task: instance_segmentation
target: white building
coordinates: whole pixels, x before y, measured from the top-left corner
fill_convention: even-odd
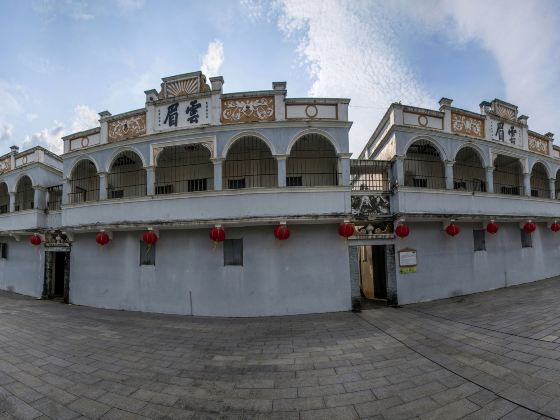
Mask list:
[[[201,71],[164,78],[159,91],[147,90],[145,107],[122,114],[100,113],[100,126],[64,137],[64,153],[60,158],[40,148],[0,158],[3,170],[0,180],[0,210],[11,210],[0,216],[0,229],[7,253],[0,260],[0,288],[43,298],[60,297],[70,303],[106,308],[185,314],[220,316],[276,315],[347,310],[351,307],[347,241],[338,235],[339,224],[350,217],[350,155],[348,151],[348,99],[286,98],[286,82],[275,82],[270,90],[223,94],[223,77],[210,78],[210,87]],[[208,235],[215,226],[225,229],[225,242],[214,243]],[[273,229],[285,223],[291,234],[288,240],[277,240]],[[148,246],[142,239],[147,230],[157,234],[157,244]],[[96,235],[103,231],[112,239],[103,247],[96,242]],[[31,234],[42,234],[43,244],[34,247],[29,240]]]
[[[391,303],[405,304],[478,292],[542,279],[560,275],[560,234],[552,231],[560,226],[551,226],[560,215],[560,202],[557,198],[560,187],[560,148],[553,146],[553,135],[549,133],[542,135],[528,129],[528,117],[518,114],[517,106],[498,100],[480,103],[480,113],[454,108],[450,99],[442,98],[439,111],[395,104],[390,107],[359,157],[376,164],[378,176],[352,175],[352,182],[356,189],[365,189],[353,197],[353,206],[362,222],[361,234],[350,240],[354,282],[361,281],[362,293],[370,297],[387,297]],[[408,227],[410,234],[402,239],[393,237],[391,223]],[[451,237],[445,230],[451,224],[458,226],[461,233]],[[363,198],[378,205],[359,211]],[[385,177],[382,166],[389,168],[389,174]],[[536,230],[530,233],[533,222]],[[488,233],[497,227],[497,233]]]

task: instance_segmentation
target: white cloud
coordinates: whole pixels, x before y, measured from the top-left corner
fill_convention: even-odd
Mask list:
[[[83,0],[35,0],[33,4],[33,9],[45,19],[49,21],[58,16],[64,17],[79,21],[86,21],[95,18],[94,7]]]
[[[116,2],[118,7],[124,12],[136,11],[141,9],[144,7],[145,1],[143,0],[117,0]]]
[[[65,130],[64,125],[60,122],[54,120],[53,126],[49,128],[45,128],[33,134],[26,136],[22,145],[24,149],[39,145],[44,147],[53,152],[59,154],[63,152],[63,142],[61,138],[64,134]]]
[[[77,132],[86,130],[100,126],[99,125],[99,117],[97,112],[91,108],[86,105],[77,105],[74,110],[74,119],[72,123],[72,131]]]
[[[220,40],[215,40],[209,43],[208,48],[202,60],[201,70],[207,77],[216,76],[219,72],[222,65],[224,61],[224,51],[223,44]]]
[[[5,123],[0,126],[0,141],[3,141],[8,140],[12,137],[13,131],[13,125],[8,123]]]

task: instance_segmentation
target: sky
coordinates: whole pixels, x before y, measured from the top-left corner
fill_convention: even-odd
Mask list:
[[[114,114],[144,107],[146,89],[158,88],[162,77],[200,70],[208,76],[222,75],[225,79],[224,92],[271,89],[272,81],[287,81],[288,97],[350,97],[350,149],[356,155],[360,152],[390,104],[395,102],[438,110],[440,97],[452,98],[454,106],[478,112],[480,101],[498,98],[519,106],[519,114],[529,115],[529,128],[540,133],[553,132],[560,138],[560,0],[188,0],[0,0],[0,154],[7,152],[12,144],[25,148],[41,145],[57,153],[62,151],[62,136],[98,126],[98,113],[107,109]]]

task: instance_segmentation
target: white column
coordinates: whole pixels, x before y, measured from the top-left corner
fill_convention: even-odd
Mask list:
[[[396,156],[395,159],[395,169],[396,173],[395,176],[399,187],[400,186],[404,186],[405,184],[404,163],[405,156]]]
[[[9,211],[14,213],[15,209],[16,193],[14,192],[9,192],[10,198],[10,200]]]
[[[99,200],[106,200],[107,198],[107,173],[103,172],[99,172],[101,173],[98,173],[99,179]]]
[[[522,195],[529,196],[530,198],[531,194],[530,173],[523,173],[523,180],[524,194]]]
[[[66,205],[70,203],[69,195],[71,191],[70,188],[71,187],[70,182],[66,179],[63,180],[62,189],[62,198],[61,203],[62,205]]]
[[[493,176],[494,168],[493,166],[489,166],[485,168],[486,174],[486,192],[490,193],[494,193],[494,185]]]
[[[454,188],[454,178],[453,169],[454,161],[446,161],[445,164],[445,179],[446,189],[453,190]]]
[[[219,191],[223,189],[222,181],[222,177],[223,159],[219,158],[216,158],[212,160],[214,165],[214,189],[215,191]]]
[[[37,209],[44,209],[45,207],[44,196],[45,198],[45,190],[41,187],[35,187],[34,190],[34,208]]]
[[[279,156],[275,156],[277,161],[277,183],[278,187],[286,187],[286,162],[287,156],[285,155],[277,155]]]
[[[155,168],[152,166],[150,166],[145,168],[146,172],[146,193],[148,196],[155,195]]]
[[[350,186],[350,159],[351,153],[339,153],[339,169],[341,177],[339,181],[339,185],[346,186]]]
[[[556,183],[556,179],[554,178],[550,178],[549,180],[550,198],[552,199],[556,199],[556,193],[555,189]]]

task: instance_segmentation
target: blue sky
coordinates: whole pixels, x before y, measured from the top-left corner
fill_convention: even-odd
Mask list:
[[[442,95],[454,99],[454,105],[476,111],[480,102],[498,97],[518,105],[521,113],[528,115],[530,128],[540,132],[553,131],[560,137],[560,2],[552,0],[521,1],[373,0],[256,0],[190,1],[154,0],[29,0],[0,2],[0,14],[3,18],[0,28],[0,146],[4,152],[13,144],[28,147],[38,143],[60,152],[62,135],[95,126],[98,111],[109,110],[114,114],[142,107],[144,103],[144,90],[159,87],[161,77],[203,69],[210,75],[224,75],[226,92],[269,89],[272,81],[287,81],[289,97],[313,96],[348,97],[352,99],[350,113],[354,126],[351,131],[351,150],[358,154],[389,104],[394,101],[434,108]]]

